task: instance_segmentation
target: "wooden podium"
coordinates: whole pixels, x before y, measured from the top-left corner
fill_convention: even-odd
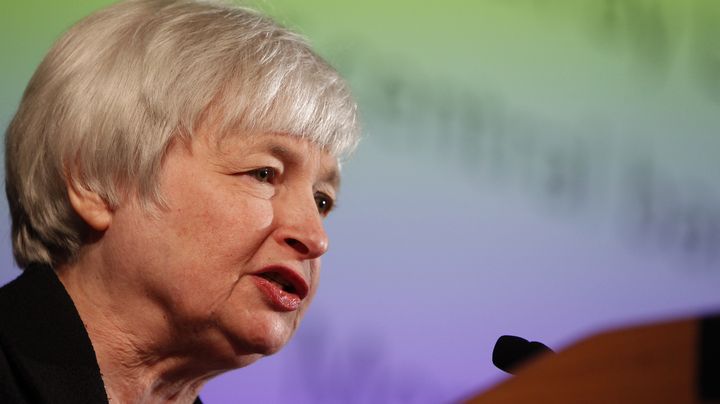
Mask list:
[[[506,403],[595,403],[610,404],[615,403],[650,404],[664,403],[673,404],[719,402],[720,376],[718,372],[720,337],[718,330],[720,317],[700,319],[690,319],[629,328],[603,333],[583,340],[556,354],[547,354],[533,360],[518,371],[516,375],[502,382],[495,387],[466,401],[473,404]]]

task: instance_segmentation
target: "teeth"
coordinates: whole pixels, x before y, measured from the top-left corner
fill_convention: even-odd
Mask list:
[[[290,283],[284,278],[278,274],[273,272],[269,272],[271,273],[267,273],[261,274],[261,276],[280,285],[286,291],[294,291],[294,286]]]

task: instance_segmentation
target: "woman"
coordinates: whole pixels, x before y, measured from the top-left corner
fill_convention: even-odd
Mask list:
[[[299,37],[250,10],[202,1],[132,0],[113,5],[78,22],[54,45],[35,73],[6,135],[6,189],[11,210],[14,255],[24,274],[0,290],[0,402],[194,402],[203,383],[222,372],[247,365],[280,349],[291,337],[317,289],[321,257],[329,246],[322,222],[332,209],[339,187],[339,163],[357,144],[356,107],[343,80]]]

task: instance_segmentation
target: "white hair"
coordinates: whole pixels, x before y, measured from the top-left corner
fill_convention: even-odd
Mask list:
[[[112,207],[117,206],[124,191],[134,190],[141,200],[160,202],[157,179],[163,156],[174,139],[191,140],[199,126],[210,118],[218,134],[284,133],[309,139],[340,158],[348,155],[358,143],[357,107],[343,78],[319,56],[313,52],[304,39],[254,11],[245,8],[208,1],[132,0],[115,4],[81,20],[59,39],[43,60],[31,80],[6,135],[6,190],[11,212],[14,256],[21,268],[33,263],[57,264],[71,260],[82,245],[88,229],[69,204],[66,187],[71,181],[99,194]]]

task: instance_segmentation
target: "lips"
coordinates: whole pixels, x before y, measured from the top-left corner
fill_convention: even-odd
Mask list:
[[[267,301],[277,310],[282,311],[293,311],[298,309],[302,300],[307,296],[309,288],[307,282],[298,274],[294,271],[288,268],[277,266],[265,268],[252,275],[258,289],[265,295]]]

